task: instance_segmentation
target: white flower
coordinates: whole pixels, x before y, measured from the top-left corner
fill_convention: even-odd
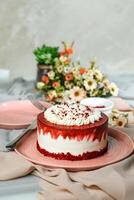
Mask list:
[[[85,93],[84,89],[81,88],[77,86],[73,88],[70,90],[70,98],[75,101],[78,102],[82,100],[86,95],[86,91]]]
[[[94,75],[97,80],[101,81],[103,77],[102,73],[97,69],[94,70]]]
[[[70,92],[69,90],[65,90],[62,94],[62,96],[65,102],[68,100],[69,100]]]
[[[45,84],[42,82],[37,82],[37,83],[36,87],[37,85],[37,89],[42,89],[43,88]]]
[[[75,73],[79,72],[79,66],[77,65],[72,67],[72,72]]]
[[[87,73],[90,77],[93,77],[93,73],[94,74],[92,69],[89,69]]]
[[[93,90],[97,88],[97,83],[96,82],[93,78],[89,78],[85,80],[84,81],[84,85],[86,89],[87,90]]]
[[[125,127],[125,126],[127,123],[127,118],[122,116],[121,116],[117,119],[116,124],[116,126],[121,127]]]
[[[49,73],[48,71],[48,77],[52,80],[53,80],[55,75],[54,71],[50,71]]]
[[[63,63],[64,63],[69,59],[65,56],[60,56],[59,60]]]
[[[71,89],[73,85],[74,84],[68,81],[65,81],[65,86],[67,89]]]
[[[64,103],[71,104],[73,104],[77,102],[69,98],[70,96],[70,90],[65,90],[62,94],[63,100],[64,98]]]
[[[108,79],[106,78],[105,77],[102,81],[102,85],[103,84],[105,89],[110,90],[109,87],[110,83]]]
[[[57,65],[57,71],[60,73],[62,73],[64,69],[64,66],[63,65],[59,65],[58,67]]]
[[[81,76],[78,80],[77,78],[76,85],[79,86],[83,86],[83,79],[82,81]]]
[[[96,90],[94,90],[90,92],[90,96],[95,97],[98,95],[98,89]]]
[[[105,96],[108,94],[109,94],[109,89],[105,87],[102,89],[102,95]]]
[[[66,73],[70,73],[72,71],[72,67],[71,66],[68,66],[64,67],[64,72]]]
[[[112,110],[112,114],[111,114],[109,119],[109,123],[113,126],[123,127],[127,125],[128,121],[128,114],[127,114],[116,109],[114,109]]]
[[[75,79],[80,80],[82,77],[79,71],[79,68],[75,67],[73,67],[72,70],[73,74],[75,78]]]
[[[93,70],[88,69],[87,73],[83,74],[82,77],[84,79],[88,79],[92,78],[93,80],[93,74],[94,76]]]
[[[57,97],[57,94],[55,90],[51,90],[48,92],[48,96],[49,100],[52,100]]]
[[[118,88],[115,83],[111,83],[109,86],[110,91],[113,96],[117,96],[118,94]]]

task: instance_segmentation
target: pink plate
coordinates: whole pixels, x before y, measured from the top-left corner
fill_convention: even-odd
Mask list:
[[[28,100],[15,100],[17,101],[12,101],[1,103],[0,104],[0,128],[16,129],[23,128],[27,127],[36,117],[38,113],[42,112],[32,105],[32,103]]]
[[[36,130],[34,131],[30,134],[25,136],[18,144],[15,151],[26,159],[36,164],[42,165],[47,167],[56,168],[64,168],[70,171],[93,170],[119,161],[124,159],[133,153],[134,147],[134,143],[130,137],[126,134],[122,132],[115,129],[109,128],[109,144],[108,151],[103,155],[99,157],[93,159],[87,160],[77,161],[57,160],[53,158],[43,156],[42,154],[37,151],[36,146]]]

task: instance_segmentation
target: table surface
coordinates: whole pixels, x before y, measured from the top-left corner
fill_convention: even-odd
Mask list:
[[[36,198],[37,192],[40,191],[40,188],[38,184],[38,178],[32,175],[30,175],[20,178],[8,181],[0,181],[0,200],[24,200],[25,198],[31,200],[35,200]]]
[[[0,181],[0,200],[22,200],[26,199],[33,200],[37,199],[36,196],[38,191],[40,191],[40,188],[38,182],[38,178],[32,175],[28,175],[28,176],[20,178],[14,180],[6,181]],[[110,78],[113,80],[117,80],[116,82],[120,88],[124,90],[127,94],[131,96],[134,93],[132,93],[134,86],[134,77],[132,76],[124,76],[118,77],[114,76]],[[127,100],[128,102],[129,103],[134,106],[134,100]]]

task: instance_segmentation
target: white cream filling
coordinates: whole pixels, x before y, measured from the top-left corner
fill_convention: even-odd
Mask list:
[[[60,104],[62,105],[55,105],[47,109],[44,113],[44,117],[49,121],[52,123],[63,125],[68,125],[68,126],[72,125],[76,125],[78,126],[87,124],[92,123],[93,123],[101,118],[101,114],[100,111],[97,110],[92,108],[87,107],[83,105],[78,104],[68,105]]]
[[[107,138],[102,138],[102,140],[100,141],[97,139],[93,141],[87,140],[85,137],[82,141],[78,141],[75,139],[71,139],[71,140],[68,138],[65,139],[61,136],[60,136],[56,139],[52,139],[50,133],[44,134],[42,129],[40,133],[41,134],[37,133],[38,137],[38,143],[41,148],[46,150],[51,153],[65,153],[65,154],[69,152],[70,153],[73,155],[81,155],[84,153],[88,152],[99,151],[104,148],[106,147],[107,143]]]

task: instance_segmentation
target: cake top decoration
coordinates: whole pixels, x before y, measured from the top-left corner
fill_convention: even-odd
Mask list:
[[[48,121],[55,124],[64,125],[72,126],[75,125],[79,126],[88,124],[93,123],[101,118],[101,114],[100,111],[97,110],[88,106],[86,106],[78,104],[70,104],[72,105],[66,104],[61,104],[59,105],[55,105],[49,108],[44,112],[44,116],[46,119]]]

